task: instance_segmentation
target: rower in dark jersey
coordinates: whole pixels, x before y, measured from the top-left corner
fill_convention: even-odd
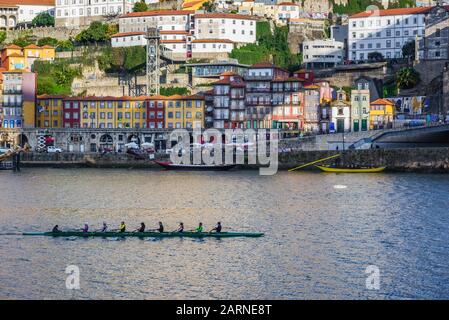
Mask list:
[[[182,233],[184,230],[184,226],[182,222],[180,223],[178,229],[174,232],[178,232]]]
[[[57,225],[55,225],[52,230],[53,233],[61,232],[61,230],[59,230],[59,226]]]
[[[211,230],[210,232],[216,231],[214,232],[220,233],[222,229],[222,227],[221,222],[217,222],[217,223],[216,227]]]
[[[140,227],[135,231],[139,232],[145,232],[145,224],[142,222]]]
[[[161,233],[164,232],[164,227],[162,223],[163,222],[159,222],[159,228],[157,229],[155,229]]]

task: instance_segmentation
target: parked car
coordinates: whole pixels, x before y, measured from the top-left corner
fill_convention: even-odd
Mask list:
[[[54,146],[48,146],[47,148],[47,152],[50,153],[62,153],[62,149]]]

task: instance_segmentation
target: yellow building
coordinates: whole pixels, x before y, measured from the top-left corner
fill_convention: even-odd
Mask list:
[[[56,54],[55,48],[47,45],[40,47],[32,44],[22,48],[16,45],[9,45],[2,50],[1,55],[1,66],[9,70],[31,70],[33,65],[36,60],[50,61],[54,61]]]
[[[370,129],[376,129],[391,128],[393,124],[394,118],[394,103],[389,100],[385,99],[377,99],[370,104],[370,113],[369,115]]]
[[[165,128],[169,129],[173,129],[188,128],[186,129],[200,128],[204,128],[204,97],[194,95],[190,96],[185,96],[175,95],[167,97],[165,111]]]
[[[67,97],[63,95],[42,95],[37,97],[36,127],[41,128],[63,128],[63,100]]]
[[[65,99],[65,103],[71,103],[79,106],[80,113],[79,122],[80,122],[79,127],[84,128],[136,128],[134,129],[146,128],[146,112],[145,101],[146,97],[86,97],[82,98],[78,97],[73,97]]]

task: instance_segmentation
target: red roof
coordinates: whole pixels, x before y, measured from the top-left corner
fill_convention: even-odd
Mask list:
[[[187,31],[183,30],[161,30],[160,32],[159,30],[159,34],[175,34],[184,35],[188,35],[191,34]]]
[[[388,9],[375,11],[373,10],[366,11],[355,14],[349,17],[350,18],[361,18],[373,16],[385,16],[400,15],[421,14],[425,13],[431,10],[434,7],[417,7],[415,8],[404,8]]]
[[[20,50],[23,48],[14,44],[11,44],[7,46],[3,49],[16,49]]]
[[[376,100],[372,102],[371,101],[371,105],[394,105],[394,103],[387,99],[384,99],[380,98]]]
[[[0,0],[0,6],[10,6],[27,5],[40,6],[38,5],[47,6],[55,6],[55,0]]]
[[[191,43],[234,43],[234,42],[228,39],[196,39],[191,41],[193,42]]]
[[[276,5],[280,6],[299,6],[298,4],[291,2],[283,2]]]
[[[38,46],[33,44],[31,44],[25,47],[23,48],[26,49],[42,49]]]
[[[257,20],[256,18],[251,16],[238,14],[222,13],[206,13],[202,14],[196,14],[195,17],[197,19],[205,19],[203,18],[212,19],[234,19],[253,20]]]
[[[173,15],[185,15],[194,14],[195,12],[196,11],[188,10],[153,10],[155,11],[135,12],[128,13],[119,17],[122,18],[143,17],[150,16]]]
[[[123,33],[117,33],[111,36],[111,38],[122,37],[138,35],[145,35],[145,33],[143,32],[125,32]]]
[[[273,64],[269,62],[260,62],[255,64],[254,64],[249,68],[275,68],[277,67]]]

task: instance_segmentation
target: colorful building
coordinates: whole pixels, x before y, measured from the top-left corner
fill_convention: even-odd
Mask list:
[[[351,125],[352,131],[356,132],[361,131],[365,131],[369,129],[368,123],[369,119],[370,107],[370,96],[369,83],[357,83],[357,89],[351,90],[351,115],[352,121]]]
[[[50,46],[44,46],[40,47],[36,45],[32,44],[27,46],[23,48],[17,45],[11,44],[2,49],[1,54],[1,66],[8,70],[31,70],[35,61],[39,60],[44,61],[54,61],[56,55],[55,48]]]
[[[395,106],[393,102],[389,100],[385,99],[377,99],[371,103],[370,107],[370,111],[369,118],[370,129],[377,129],[392,128],[393,124],[395,110]]]
[[[186,129],[199,128],[204,128],[204,97],[195,95],[189,96],[174,95],[167,97],[165,112],[165,128],[169,129],[188,128]]]
[[[109,96],[103,97],[96,96],[84,97],[69,97],[61,95],[40,95],[38,99],[37,107],[36,126],[40,128],[103,128],[107,129],[124,128],[142,129],[189,128],[204,127],[204,98],[199,96],[165,96],[113,97]],[[165,118],[170,115],[170,124],[166,124]],[[168,107],[170,113],[165,112]]]
[[[35,73],[19,70],[13,71],[3,71],[2,74],[2,113],[0,116],[0,127],[7,128],[30,128],[35,127],[36,94],[36,89],[37,85]]]
[[[36,120],[36,127],[41,128],[64,128],[63,119],[63,100],[67,97],[63,95],[41,95],[37,97]]]

